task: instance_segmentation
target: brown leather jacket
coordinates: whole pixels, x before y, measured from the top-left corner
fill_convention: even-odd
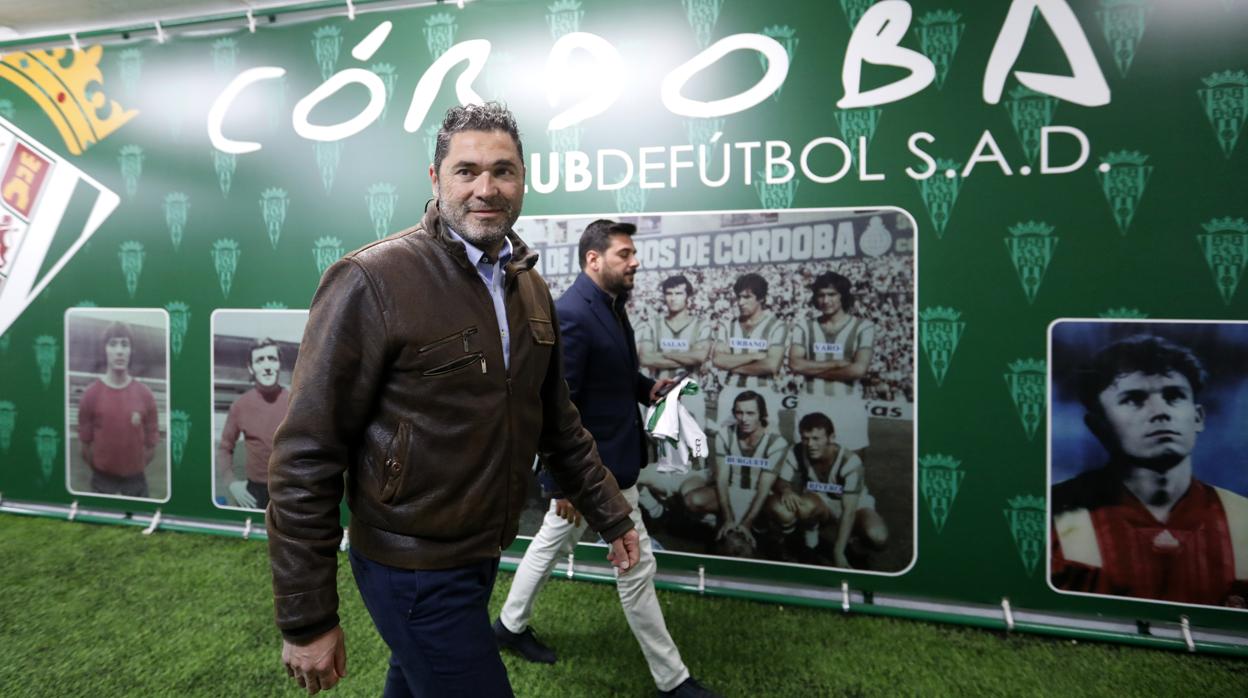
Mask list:
[[[514,540],[537,450],[589,524],[610,541],[631,530],[630,509],[571,403],[562,370],[559,327],[547,284],[533,268],[537,256],[512,232],[513,257],[505,270],[505,303],[511,338],[509,370],[505,369],[496,315],[488,292],[460,243],[444,233],[433,206],[419,225],[354,251],[327,270],[315,295],[293,377],[289,413],[276,434],[269,470],[268,530],[277,626],[294,642],[313,638],[337,625],[336,554],[341,537],[339,506],[345,490],[350,511],[350,544],[369,559],[408,570],[448,568],[498,556]]]

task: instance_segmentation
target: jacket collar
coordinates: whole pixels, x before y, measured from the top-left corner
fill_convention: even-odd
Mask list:
[[[616,317],[613,310],[613,302],[611,296],[595,284],[585,273],[580,272],[570,288],[576,291],[590,307],[593,314],[627,357],[630,355],[628,351],[628,340],[620,322]]]
[[[458,263],[466,269],[475,272],[475,267],[468,257],[465,247],[451,236],[441,222],[437,209],[436,200],[431,200],[427,206],[421,223],[429,235]],[[504,267],[508,276],[533,269],[539,257],[538,253],[527,246],[512,229],[506,234],[513,247],[511,261]]]

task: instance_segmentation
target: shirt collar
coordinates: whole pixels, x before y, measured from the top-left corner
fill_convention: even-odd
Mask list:
[[[452,228],[449,225],[445,225],[445,230],[451,235],[453,239],[463,244],[467,255],[470,261],[475,265],[480,265],[482,258],[486,256],[483,251],[461,236]],[[509,261],[513,254],[513,249],[511,241],[508,237],[504,237],[504,243],[497,261],[504,265]]]

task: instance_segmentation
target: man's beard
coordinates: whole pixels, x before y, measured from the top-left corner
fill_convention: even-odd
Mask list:
[[[603,280],[606,287],[605,290],[613,296],[622,297],[627,301],[628,296],[632,289],[632,285],[630,277],[626,274],[621,274],[617,276],[606,276]]]
[[[511,205],[507,200],[500,198],[475,204],[476,209],[486,208],[502,210],[505,214],[502,220],[495,223],[475,221],[470,218],[470,211],[474,210],[474,203],[454,206],[439,198],[437,202],[439,215],[444,223],[448,225],[459,235],[477,248],[484,250],[492,249],[500,243],[511,228],[517,217]]]

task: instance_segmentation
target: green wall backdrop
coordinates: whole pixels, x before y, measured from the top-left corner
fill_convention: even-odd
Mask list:
[[[1243,611],[1057,593],[1047,583],[1048,327],[1057,318],[1236,320],[1248,319],[1248,293],[1240,282],[1248,257],[1248,154],[1240,136],[1248,111],[1248,1],[1048,0],[984,3],[961,0],[771,2],[676,0],[493,1],[372,13],[191,38],[184,36],[54,54],[5,54],[0,73],[0,117],[120,196],[119,206],[0,338],[0,489],[5,499],[56,503],[234,521],[247,515],[214,507],[210,472],[214,449],[211,314],[221,308],[306,308],[323,268],[343,253],[417,221],[430,195],[428,171],[438,116],[465,95],[455,87],[470,61],[453,65],[439,86],[433,66],[439,56],[489,50],[469,90],[507,103],[519,117],[530,172],[525,216],[645,215],[785,209],[900,209],[911,215],[917,300],[908,303],[918,345],[913,348],[915,516],[896,536],[916,538],[914,565],[898,576],[670,554],[663,567],[834,587],[846,578],[856,588],[992,605],[1004,597],[1026,609],[1173,621],[1185,613],[1200,627],[1243,628]],[[165,309],[169,314],[171,499],[163,504],[73,496],[66,490],[66,309],[90,306]],[[708,46],[739,33],[769,38],[790,60],[782,85],[730,114],[675,114],[662,98],[674,72]],[[297,135],[291,119],[299,102],[328,80],[379,77],[384,109],[366,128],[337,141],[314,141]],[[755,49],[732,51],[687,81],[680,93],[704,104],[744,93],[764,79],[767,62]],[[223,92],[243,72],[268,65],[285,73],[248,85],[226,111],[221,129],[228,139],[261,143],[257,151],[228,155],[210,141],[209,114]],[[1219,486],[1248,495],[1248,436],[1239,418],[1221,438]],[[560,73],[546,66],[553,45],[574,31],[594,34],[619,53],[619,64],[578,51]],[[78,187],[40,271],[46,273],[86,224],[95,193]],[[346,85],[311,111],[314,124],[341,123],[361,113],[371,93],[359,83]],[[912,95],[895,94],[909,68],[849,60],[856,54],[934,66],[932,81]],[[550,121],[570,107],[601,98],[610,106],[571,126],[550,131]],[[842,102],[858,80],[861,95],[894,86],[886,102],[857,108]],[[384,21],[393,28],[372,54],[360,61],[351,52]],[[424,120],[404,128],[420,84],[434,91]],[[883,39],[852,29],[879,20]],[[28,250],[14,247],[9,274]],[[902,50],[882,47],[893,32]]]

